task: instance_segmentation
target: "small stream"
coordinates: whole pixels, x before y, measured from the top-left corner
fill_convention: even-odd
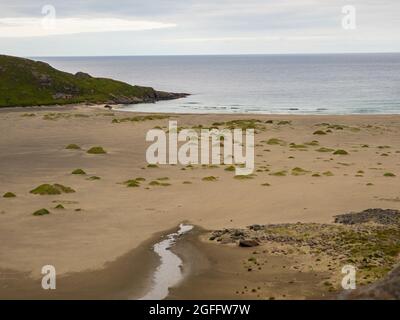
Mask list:
[[[176,243],[177,238],[193,229],[193,225],[180,224],[179,229],[177,232],[170,234],[163,240],[155,244],[153,247],[154,252],[158,254],[161,259],[161,263],[156,270],[153,277],[153,284],[150,290],[147,294],[140,298],[140,300],[161,300],[167,297],[169,292],[169,288],[175,285],[181,281],[183,277],[182,270],[181,272],[182,260],[169,249]]]

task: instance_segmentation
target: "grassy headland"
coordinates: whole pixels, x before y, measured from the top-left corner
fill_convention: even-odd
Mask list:
[[[94,104],[130,104],[172,99],[180,98],[186,96],[186,94],[165,92],[157,91],[150,87],[133,86],[126,83],[104,78],[95,78],[83,72],[79,72],[74,75],[69,73],[60,71],[43,62],[3,55],[0,55],[0,107],[29,106],[83,103]]]

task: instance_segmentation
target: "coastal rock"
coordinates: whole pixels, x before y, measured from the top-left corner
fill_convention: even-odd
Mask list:
[[[400,223],[400,210],[384,209],[368,209],[358,213],[349,213],[335,216],[334,222],[337,223],[349,225],[366,223],[371,222],[384,225],[396,225]]]
[[[80,79],[89,79],[93,77],[91,76],[87,73],[82,72],[78,72],[75,74],[75,78],[76,77]]]
[[[259,242],[253,239],[243,239],[239,241],[239,246],[242,247],[254,247],[259,245]]]

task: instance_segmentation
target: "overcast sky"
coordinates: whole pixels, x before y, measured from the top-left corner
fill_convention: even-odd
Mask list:
[[[400,0],[213,0],[45,0],[0,0],[0,53],[23,56],[116,55],[232,54],[265,53],[317,53],[340,52],[400,52]],[[346,5],[352,5],[356,10],[356,29],[347,29],[342,28],[342,20],[345,16],[341,9]]]

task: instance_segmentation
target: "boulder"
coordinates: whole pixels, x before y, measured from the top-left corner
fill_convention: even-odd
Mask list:
[[[253,239],[243,239],[239,241],[239,246],[242,247],[254,247],[259,245],[259,242]]]

